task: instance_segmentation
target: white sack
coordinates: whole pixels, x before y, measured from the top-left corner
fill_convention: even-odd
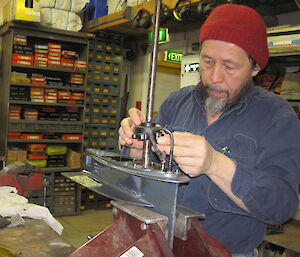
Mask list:
[[[41,8],[46,7],[59,9],[74,12],[78,12],[82,10],[89,1],[89,0],[48,0],[41,0],[39,7]]]
[[[54,28],[59,29],[71,31],[78,31],[83,27],[81,19],[76,13],[58,9],[48,8],[41,8],[40,13],[40,23],[43,25]]]
[[[7,186],[2,186],[0,189],[0,215],[4,217],[11,217],[17,214],[23,217],[25,217],[37,219],[41,219],[53,229],[61,236],[63,230],[63,226],[53,217],[48,208],[33,204],[29,203],[25,197],[18,195],[16,188]]]

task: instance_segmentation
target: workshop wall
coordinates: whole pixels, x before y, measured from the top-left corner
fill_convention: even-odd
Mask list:
[[[155,93],[154,102],[154,114],[158,113],[159,108],[162,103],[170,93],[180,88],[180,84],[179,75],[170,74],[159,72],[157,74],[157,81]]]
[[[136,106],[136,101],[141,101],[143,111],[146,111],[149,77],[150,72],[151,54],[151,50],[149,47],[144,53],[143,47],[138,47],[137,58],[131,63],[130,74],[129,96],[128,101],[127,109],[131,108]],[[171,74],[158,72],[157,75],[155,93],[154,112],[157,112],[161,104],[170,93],[180,88],[180,75]],[[192,51],[192,44],[198,41],[198,37],[199,33],[198,29],[192,31],[176,33],[170,35],[170,42],[163,44],[159,45],[158,52],[163,52],[166,50],[178,49],[183,51],[184,55],[189,54],[195,54],[195,51]],[[145,42],[142,41],[138,42],[138,46],[143,46]]]

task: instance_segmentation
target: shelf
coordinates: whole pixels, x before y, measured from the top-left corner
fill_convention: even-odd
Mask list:
[[[43,88],[48,88],[53,89],[51,88],[60,89],[67,90],[67,89],[69,90],[84,91],[84,88],[82,87],[63,86],[59,86],[45,85],[39,85],[28,83],[19,83],[11,82],[11,85],[16,86],[32,87]]]
[[[63,125],[83,125],[83,122],[81,121],[62,121],[56,120],[58,121],[39,120],[24,120],[26,119],[16,120],[11,119],[10,118],[9,123],[15,123],[38,124],[44,124],[49,125],[54,124]]]
[[[146,29],[133,28],[132,24],[134,18],[142,8],[146,9],[151,14],[153,14],[155,9],[155,0],[150,0],[143,3],[132,7],[128,7],[124,10],[109,14],[89,21],[85,23],[84,22],[83,31],[88,32],[95,32],[103,30],[107,30],[129,36],[133,36],[137,37],[146,36],[148,31],[152,31],[152,28],[146,30]],[[184,31],[194,29],[199,29],[199,27],[203,21],[203,19],[199,18],[195,21],[191,22],[188,22],[188,26],[186,26],[187,22],[179,22],[174,19],[173,19],[167,23],[166,27],[173,31]],[[266,6],[271,8],[275,15],[283,13],[286,13],[299,10],[294,0],[284,0],[278,3],[276,1],[276,5],[271,4]],[[180,4],[180,8],[186,5],[190,5],[196,8],[190,13],[196,12],[197,4],[202,0],[191,0],[189,1],[182,1]],[[163,3],[172,11],[175,7],[178,0],[164,0]],[[213,0],[208,0],[204,3],[213,3]],[[258,10],[261,5],[257,4]]]
[[[84,129],[84,126],[83,121],[59,121],[37,120],[27,120],[24,119],[20,120],[9,120],[8,123],[8,131],[13,132],[47,132],[66,133],[66,131],[69,133],[83,133]]]
[[[137,36],[143,36],[147,35],[148,31],[152,31],[152,28],[147,30],[145,29],[133,28],[132,24],[134,17],[138,14],[139,10],[143,8],[147,10],[151,14],[153,14],[155,9],[155,0],[151,0],[132,7],[127,7],[125,11],[121,11],[110,14],[102,17],[96,18],[92,20],[85,23],[82,31],[89,32],[95,32],[103,30],[107,30],[126,35]],[[164,4],[172,9],[176,6],[177,0],[164,0]],[[201,1],[199,0],[192,0],[184,2],[179,6],[191,5],[195,5]],[[194,25],[198,27],[200,26],[196,24],[198,22],[190,23],[190,27]],[[179,24],[176,21],[176,26],[180,26],[183,24]]]
[[[39,128],[41,129],[35,128],[36,129],[16,128],[8,128],[8,131],[11,132],[39,132],[39,133],[43,132],[60,133],[66,133],[66,130],[60,129],[53,129],[49,128],[47,129]],[[68,129],[67,132],[70,133],[83,133],[83,129]]]
[[[36,140],[32,140],[16,139],[7,139],[8,143],[74,143],[74,144],[78,143],[82,143],[82,141],[80,140],[69,140],[53,139],[48,139]]]
[[[40,22],[32,22],[15,20],[13,21],[7,21],[4,25],[0,27],[0,35],[2,35],[9,31],[13,30],[23,34],[24,35],[31,37],[41,38],[46,40],[53,41],[53,40],[67,42],[72,44],[87,45],[88,38],[94,38],[96,35],[79,32],[72,31],[68,31],[61,29],[57,29],[46,26],[41,26]]]
[[[86,73],[85,69],[84,71],[80,70],[75,70],[66,68],[46,67],[34,66],[22,65],[12,64],[12,68],[17,67],[15,68],[20,68],[40,70],[49,71],[61,72],[68,73],[75,73],[84,74]]]
[[[15,100],[9,100],[10,103],[13,104],[31,105],[52,106],[59,106],[76,107],[84,107],[84,104],[74,104],[58,103],[39,103],[27,101]]]
[[[280,46],[270,47],[269,45],[269,52],[271,57],[283,56],[287,56],[300,55],[300,44],[294,44],[292,45],[284,46]]]
[[[83,126],[88,127],[97,127],[112,128],[118,128],[119,126],[119,124],[94,124],[88,123]]]

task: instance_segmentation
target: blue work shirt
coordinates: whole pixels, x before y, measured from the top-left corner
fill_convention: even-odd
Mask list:
[[[240,208],[204,174],[191,179],[187,185],[180,186],[178,197],[179,203],[205,214],[206,218],[201,223],[208,233],[221,242],[233,253],[243,253],[250,252],[262,242],[265,234],[265,224],[280,224],[288,220],[295,212],[298,206],[298,187],[300,179],[300,122],[289,103],[276,94],[256,86],[252,83],[248,92],[239,103],[223,113],[214,123],[208,125],[205,109],[196,93],[196,86],[186,87],[172,93],[161,106],[155,121],[162,126],[166,127],[172,131],[190,132],[194,134],[204,136],[214,149],[225,154],[236,162],[236,169],[231,186],[233,194],[242,200],[250,211],[250,213]]]

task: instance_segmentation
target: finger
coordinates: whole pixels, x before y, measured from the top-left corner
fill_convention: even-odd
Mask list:
[[[203,163],[203,158],[196,156],[198,157],[182,157],[174,156],[174,159],[178,165],[181,165],[195,167],[201,167]]]
[[[188,157],[197,157],[199,154],[199,152],[194,150],[196,149],[195,148],[182,146],[175,146],[173,152],[173,156]],[[157,144],[158,148],[162,151],[164,151],[168,154],[170,154],[170,146],[168,145],[163,145]]]
[[[192,133],[186,132],[173,132],[174,141],[174,145],[189,146],[193,144],[194,144],[195,140],[199,139],[202,137],[198,135],[193,135]],[[156,141],[160,144],[164,144],[169,145],[170,143],[170,136],[168,135],[169,136],[157,138],[159,139]]]
[[[131,138],[134,131],[134,127],[135,127],[131,119],[131,118],[127,117],[129,118],[126,118],[121,121],[121,125],[120,129],[122,129],[124,136],[129,137],[127,138]]]
[[[143,149],[143,141],[135,140],[134,140],[132,145],[130,146],[133,148],[141,150]]]
[[[188,147],[198,145],[202,145],[205,139],[201,136],[199,135],[195,135],[191,133],[187,132],[174,132],[173,134],[174,140],[174,144],[176,145]]]
[[[128,144],[129,144],[129,145],[133,143],[132,134],[129,129],[125,130],[121,127],[119,129],[119,138],[122,139],[118,141],[122,142],[120,141],[122,140],[124,143],[123,145]]]
[[[119,138],[119,144],[123,146],[126,145],[125,139],[124,141],[120,136]]]
[[[138,126],[143,122],[147,119],[146,118],[145,114],[136,108],[130,108],[128,112],[131,119],[133,123],[137,126]]]

